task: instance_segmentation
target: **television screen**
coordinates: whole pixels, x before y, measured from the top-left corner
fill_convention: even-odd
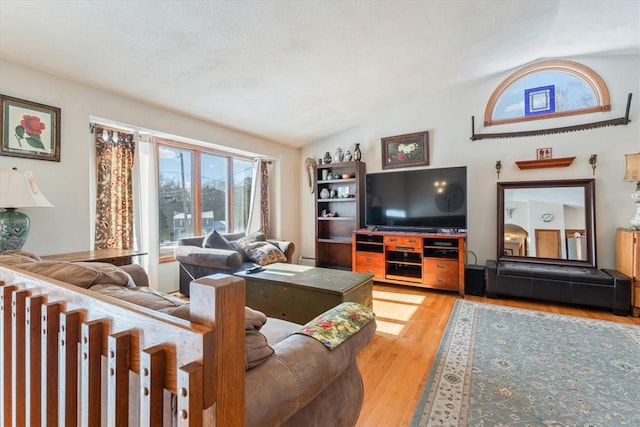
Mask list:
[[[382,230],[437,232],[442,231],[466,231],[466,192],[467,188],[466,167],[450,167],[448,168],[408,170],[372,173],[366,175],[365,213],[366,225]]]

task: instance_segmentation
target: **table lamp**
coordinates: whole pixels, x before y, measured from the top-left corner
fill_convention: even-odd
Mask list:
[[[640,229],[640,153],[633,154],[625,154],[626,164],[624,182],[636,182],[636,187],[635,192],[631,193],[631,197],[634,201],[636,205],[636,214],[630,221],[632,228],[636,230]]]
[[[0,170],[0,208],[5,208],[5,212],[0,212],[0,253],[6,250],[20,250],[23,246],[28,236],[30,225],[30,218],[25,214],[16,210],[17,208],[40,207],[54,207],[39,190],[31,172],[18,170],[14,168],[10,170]]]

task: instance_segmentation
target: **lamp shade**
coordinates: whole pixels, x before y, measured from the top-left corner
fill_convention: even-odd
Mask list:
[[[39,190],[31,172],[27,171],[22,171],[14,169],[8,170],[0,170],[0,208],[15,208],[38,207],[54,207]]]
[[[633,154],[625,154],[626,164],[624,182],[640,182],[640,153]]]

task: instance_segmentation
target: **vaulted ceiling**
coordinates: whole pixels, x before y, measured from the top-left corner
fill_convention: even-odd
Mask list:
[[[459,85],[494,74],[509,71],[536,60],[572,56],[640,53],[640,1],[259,1],[0,1],[0,58],[5,59],[101,89],[292,146],[301,146],[366,121],[367,116],[407,103],[421,101]]]

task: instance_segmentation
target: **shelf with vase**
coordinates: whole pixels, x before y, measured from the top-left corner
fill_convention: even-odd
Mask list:
[[[359,161],[344,161],[318,165],[315,170],[316,184],[316,219],[315,223],[316,239],[316,266],[321,267],[351,270],[352,261],[351,238],[353,231],[360,229],[364,223],[364,181],[366,170],[366,163]]]
[[[327,198],[325,199],[321,198],[317,199],[317,202],[324,203],[336,203],[350,202],[352,203],[356,201],[356,197],[346,197],[340,198],[337,197],[333,198]]]
[[[323,217],[321,216],[316,219],[319,221],[353,221],[356,219],[353,217],[344,217],[340,216],[336,217]]]
[[[336,183],[342,183],[342,182],[346,183],[350,182],[351,183],[355,182],[355,178],[339,178],[335,179],[331,179],[323,180],[322,179],[318,181],[319,184]]]

